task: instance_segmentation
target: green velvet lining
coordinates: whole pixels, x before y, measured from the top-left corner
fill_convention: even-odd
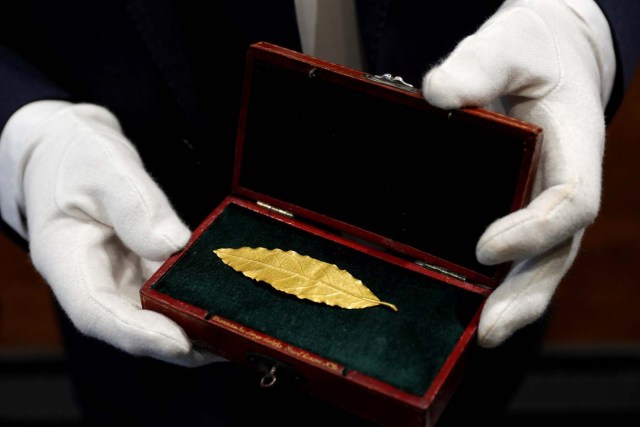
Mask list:
[[[170,270],[153,286],[155,290],[262,332],[385,382],[416,395],[423,395],[480,305],[484,297],[405,269],[235,205],[231,203]],[[336,265],[347,270],[373,291],[381,300],[395,304],[399,311],[395,312],[383,305],[354,311],[306,301],[275,290],[265,283],[253,281],[225,265],[212,251],[224,247],[236,248],[241,246],[275,248],[295,251]]]

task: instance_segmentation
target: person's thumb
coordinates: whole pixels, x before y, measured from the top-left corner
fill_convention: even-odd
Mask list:
[[[524,8],[515,8],[497,14],[486,22],[476,33],[462,40],[450,55],[440,64],[432,68],[423,78],[423,92],[426,99],[430,104],[445,109],[454,109],[467,106],[485,106],[495,99],[505,94],[516,94],[528,97],[539,97],[550,91],[558,80],[560,71],[555,54],[554,39],[544,22],[535,12]],[[527,40],[526,53],[523,49],[522,39]]]

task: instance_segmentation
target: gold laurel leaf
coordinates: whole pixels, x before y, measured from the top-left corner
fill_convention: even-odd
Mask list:
[[[339,268],[335,265],[327,263],[293,251],[283,251],[279,249],[253,248],[243,247],[238,249],[228,248],[217,249],[213,251],[224,263],[254,280],[266,282],[276,289],[296,296],[302,299],[306,299],[319,303],[350,309],[356,309],[384,305],[397,311],[397,307],[392,304],[380,301],[361,281],[355,278],[348,272]]]

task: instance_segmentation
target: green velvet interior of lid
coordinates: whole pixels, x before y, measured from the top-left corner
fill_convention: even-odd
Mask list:
[[[424,394],[484,298],[476,294],[408,270],[238,206],[231,203],[167,273],[153,286],[155,290],[262,332],[390,384],[398,388],[417,395]],[[288,249],[337,265],[362,281],[381,300],[395,304],[398,308],[397,313],[384,306],[350,310],[307,301],[276,290],[266,283],[254,281],[226,266],[212,251],[224,247],[238,248],[244,246]]]

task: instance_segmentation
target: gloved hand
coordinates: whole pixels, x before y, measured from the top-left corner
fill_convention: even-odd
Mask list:
[[[144,282],[168,256],[182,248],[189,241],[190,231],[177,216],[166,197],[146,172],[136,151],[122,133],[117,119],[107,110],[99,106],[58,101],[38,101],[25,106],[12,115],[3,132],[0,141],[0,209],[3,219],[29,242],[32,263],[49,284],[62,307],[79,330],[134,355],[148,356],[186,366],[196,366],[217,360],[213,355],[194,350],[182,329],[172,321],[157,313],[141,309],[139,290]]]
[[[495,106],[500,101],[508,114],[543,127],[544,139],[531,201],[527,207],[497,220],[488,227],[477,243],[476,253],[480,262],[490,265],[514,260],[510,273],[487,300],[482,310],[477,339],[481,346],[492,347],[500,344],[518,329],[538,319],[546,309],[557,286],[576,256],[584,230],[595,218],[599,209],[601,186],[601,171],[605,134],[604,108],[609,98],[615,72],[615,60],[610,31],[605,17],[593,0],[508,0],[472,35],[463,40],[445,60],[426,74],[423,83],[423,93],[429,103],[448,110],[469,106]]]

